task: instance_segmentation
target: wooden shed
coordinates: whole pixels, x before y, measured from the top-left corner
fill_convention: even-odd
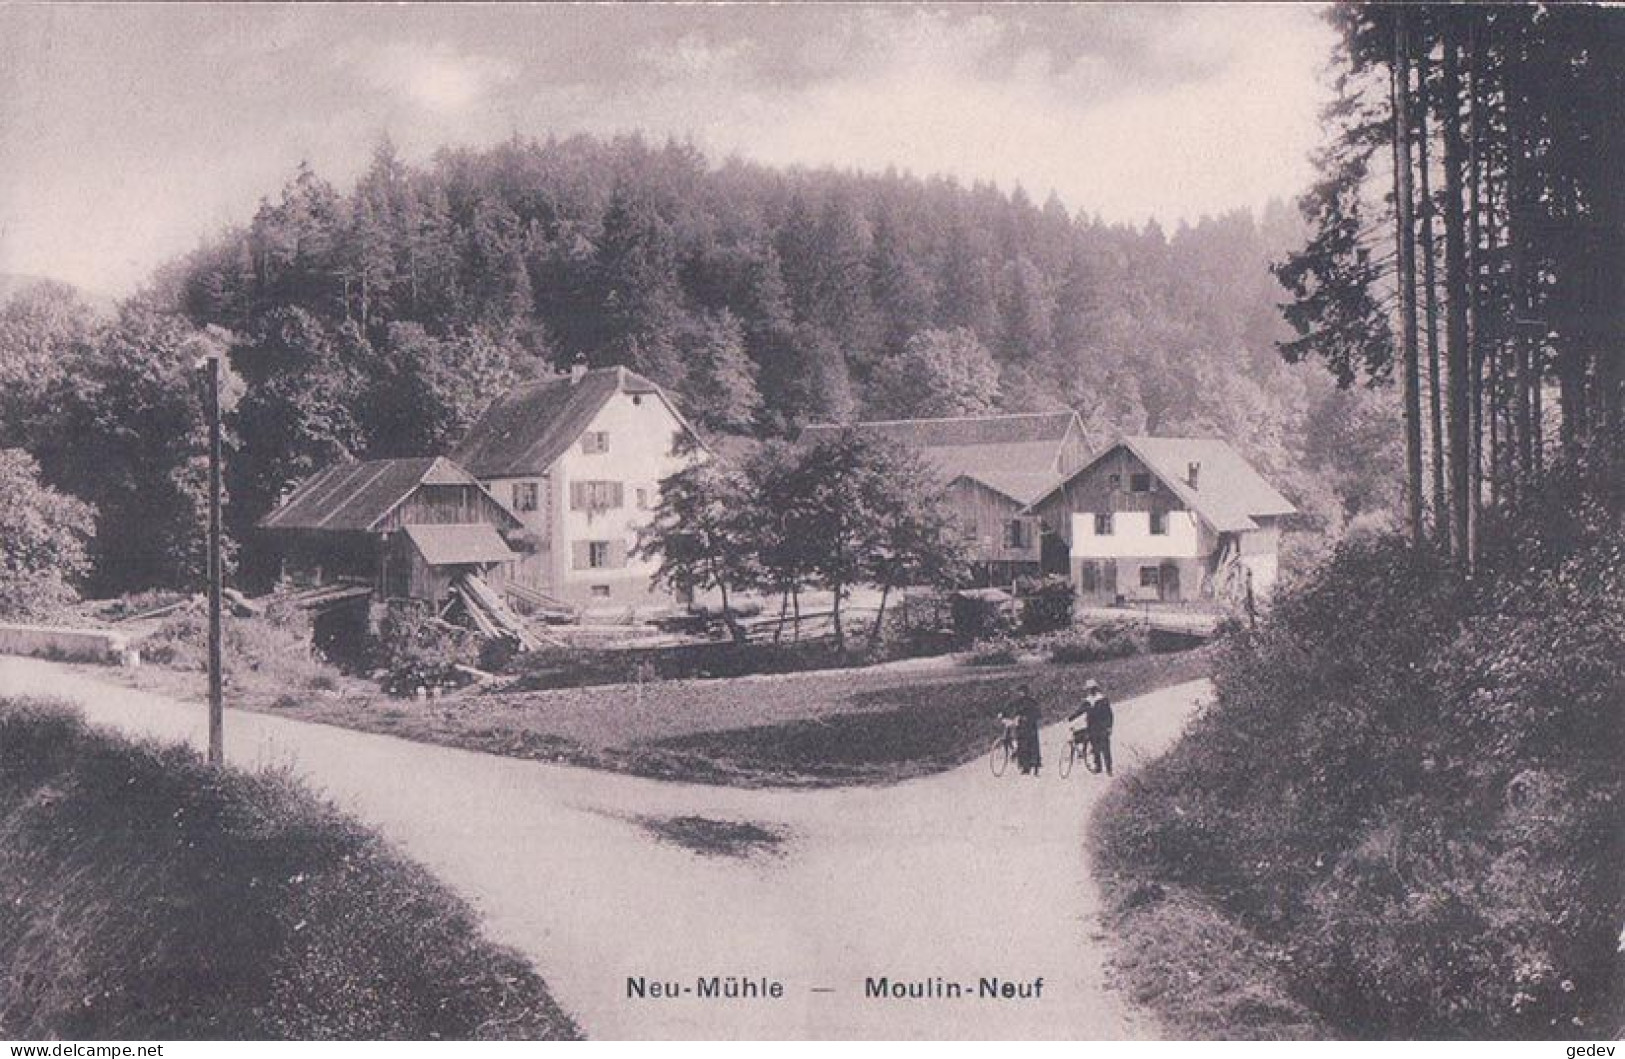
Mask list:
[[[469,473],[443,457],[344,462],[330,467],[302,483],[259,525],[279,549],[283,580],[308,585],[347,581],[369,583],[380,598],[419,598],[437,604],[445,599],[452,582],[462,573],[481,573],[521,558],[508,542],[521,534],[524,524]]]

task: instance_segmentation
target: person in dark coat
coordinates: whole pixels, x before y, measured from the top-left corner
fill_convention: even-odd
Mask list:
[[[1032,694],[1030,684],[1021,684],[1015,704],[1018,717],[1016,754],[1018,765],[1024,774],[1038,775],[1041,767],[1041,754],[1039,740],[1041,713],[1038,702]]]
[[[1098,773],[1103,770],[1107,776],[1112,775],[1113,768],[1112,761],[1111,738],[1114,717],[1111,705],[1096,681],[1089,679],[1085,685],[1085,704],[1083,713],[1089,738],[1092,758],[1090,765],[1091,771]]]

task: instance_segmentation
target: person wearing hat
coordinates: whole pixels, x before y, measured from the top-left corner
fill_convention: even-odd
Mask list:
[[[1081,712],[1084,718],[1091,752],[1090,770],[1096,773],[1104,771],[1107,776],[1113,775],[1111,737],[1114,718],[1112,707],[1097,681],[1091,678],[1084,684],[1084,703]]]

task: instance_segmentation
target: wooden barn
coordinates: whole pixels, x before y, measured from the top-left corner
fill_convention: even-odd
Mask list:
[[[1040,521],[1027,508],[1088,460],[1088,442],[1081,421],[1075,412],[1064,412],[811,425],[801,432],[800,441],[808,444],[850,428],[915,452],[946,481],[950,501],[972,543],[973,557],[982,582],[1002,585],[1021,575],[1038,573],[1047,566],[1065,571],[1065,553],[1044,537]]]
[[[442,456],[340,463],[305,480],[259,525],[279,550],[283,580],[296,585],[367,584],[378,598],[412,598],[440,604],[448,597],[453,581],[466,574],[482,575],[520,558],[507,541],[523,529],[522,521],[493,497],[471,474]]]

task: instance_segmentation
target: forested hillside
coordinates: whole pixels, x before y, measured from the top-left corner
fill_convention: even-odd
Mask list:
[[[305,166],[246,223],[161,271],[111,329],[36,296],[13,301],[0,321],[18,340],[4,342],[0,400],[19,408],[11,438],[37,455],[47,481],[94,502],[123,525],[155,490],[102,481],[110,435],[94,394],[134,389],[117,415],[147,451],[127,476],[161,477],[162,494],[197,482],[185,387],[157,386],[116,366],[145,351],[153,372],[184,374],[191,328],[228,347],[241,392],[231,416],[228,526],[241,536],[291,483],[335,458],[443,452],[491,397],[514,379],[577,362],[631,365],[670,387],[704,431],[758,437],[791,434],[806,421],[1077,408],[1098,443],[1120,432],[1216,434],[1236,442],[1310,514],[1309,526],[1336,533],[1354,516],[1386,517],[1398,485],[1393,402],[1386,391],[1338,392],[1323,373],[1281,363],[1275,343],[1287,337],[1269,264],[1302,241],[1302,224],[1285,204],[1177,228],[1112,226],[1015,191],[895,174],[775,170],[734,161],[717,165],[687,146],[580,137],[440,153],[424,165],[408,165],[385,142],[353,189],[341,190]],[[77,377],[55,388],[15,352],[44,344],[57,352],[28,358]],[[147,565],[112,582],[180,578],[191,557],[185,563]]]

